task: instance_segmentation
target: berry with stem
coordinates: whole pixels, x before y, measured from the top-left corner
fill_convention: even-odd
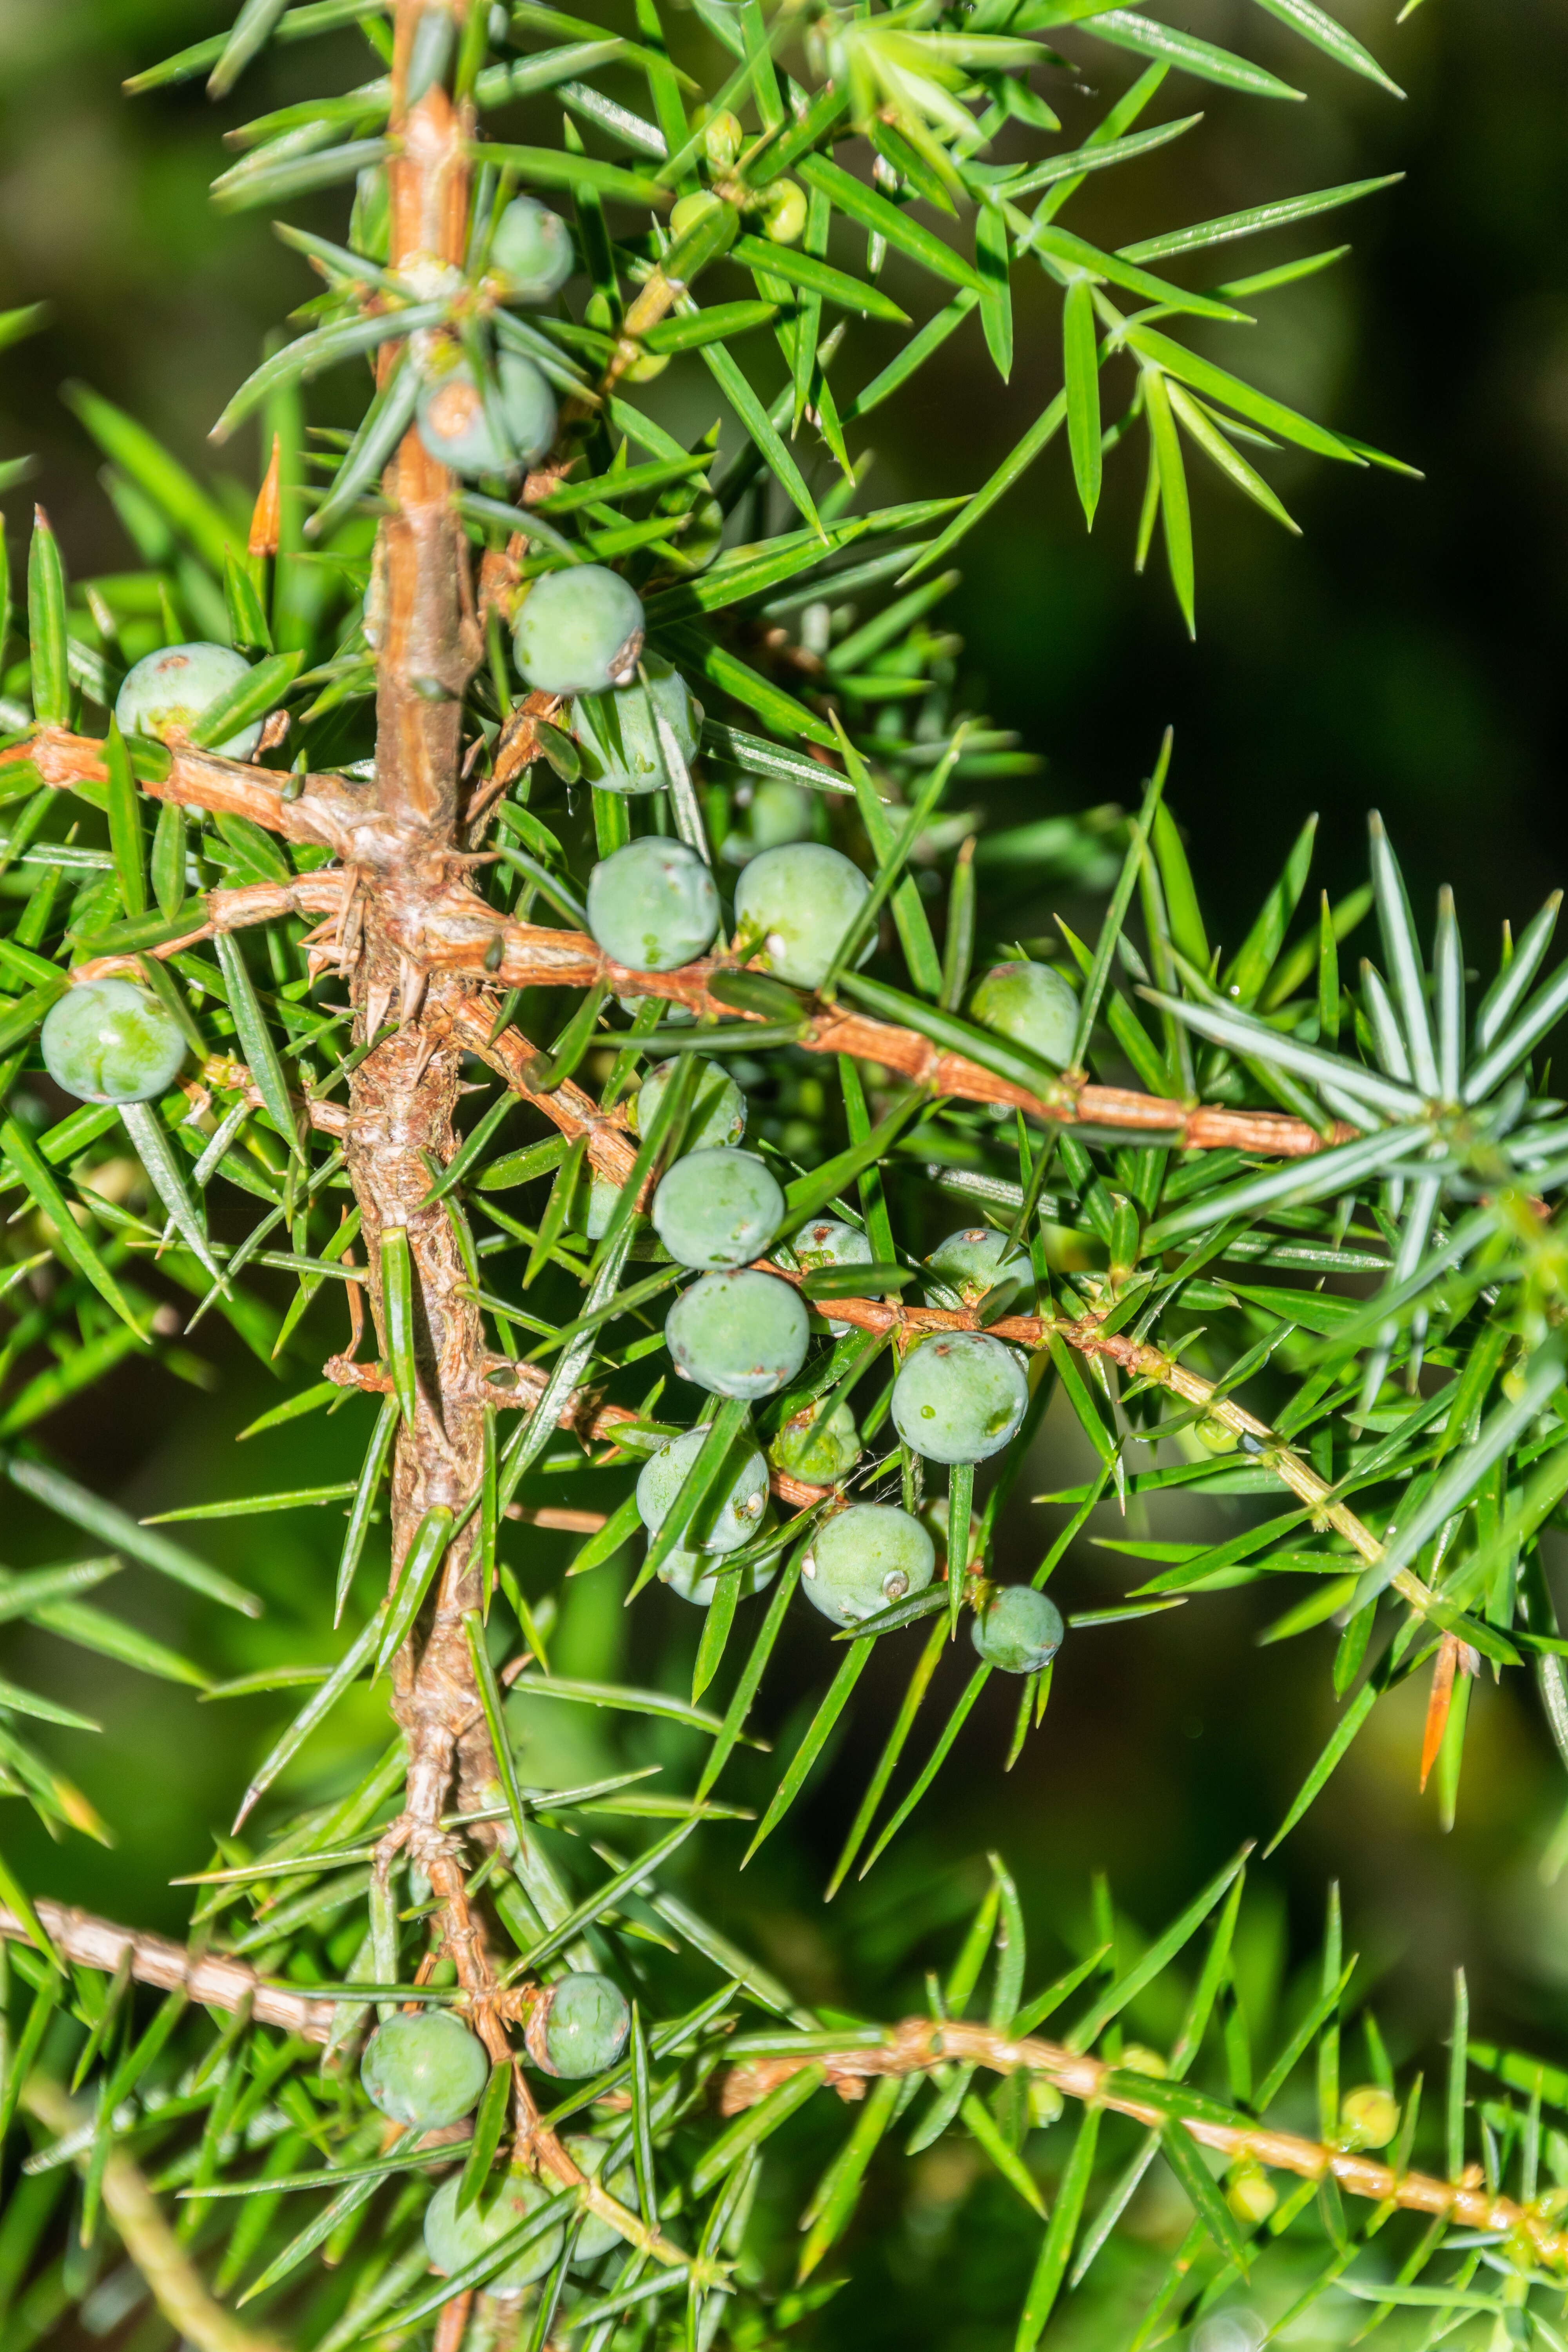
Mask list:
[[[810,1336],[809,1317],[794,1286],[775,1276],[749,1267],[705,1275],[679,1297],[666,1322],[666,1342],[678,1372],[713,1393],[734,1398],[757,1398],[775,1392],[796,1375],[805,1360]]]
[[[474,2108],[488,2081],[489,2066],[483,2046],[455,2015],[440,2009],[424,2009],[414,2014],[396,2012],[383,2021],[370,2039],[361,2064],[361,2081],[374,2105],[396,2122],[423,2130],[440,2128],[457,2122]]]
[[[740,1266],[765,1254],[786,1213],[784,1193],[766,1164],[752,1153],[728,1148],[693,1151],[679,1159],[660,1181],[652,1203],[651,1217],[660,1240],[678,1264],[706,1270]]]
[[[1027,1380],[1012,1349],[986,1333],[958,1331],[926,1339],[908,1356],[892,1390],[891,1415],[900,1435],[911,1449],[932,1460],[948,1464],[982,1461],[1004,1449],[1021,1423],[1028,1398]]]
[[[758,1530],[769,1498],[767,1467],[762,1453],[753,1448],[742,1454],[728,1481],[711,1487],[684,1531],[687,1548],[706,1553],[724,1553],[748,1543]],[[638,1515],[650,1533],[658,1533],[709,1435],[705,1424],[668,1441],[647,1458],[639,1475],[636,1490]]]

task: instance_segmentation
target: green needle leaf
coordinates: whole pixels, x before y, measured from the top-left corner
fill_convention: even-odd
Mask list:
[[[474,2118],[473,2137],[459,2182],[456,2207],[459,2216],[475,2205],[487,2180],[507,2122],[509,2100],[512,2084],[512,2066],[504,2059],[494,2065]]]
[[[409,1544],[391,1601],[374,1668],[376,1677],[386,1671],[400,1646],[410,1634],[419,1611],[443,1559],[453,1531],[455,1514],[449,1506],[437,1504],[425,1512]]]
[[[417,1418],[419,1389],[415,1328],[414,1290],[415,1276],[406,1227],[399,1225],[384,1226],[380,1242],[383,1316],[388,1364],[397,1402],[405,1424],[412,1429]]]
[[[44,509],[37,506],[27,568],[27,617],[31,688],[34,711],[40,724],[65,726],[70,722],[71,695],[66,615],[66,576],[58,543]]]

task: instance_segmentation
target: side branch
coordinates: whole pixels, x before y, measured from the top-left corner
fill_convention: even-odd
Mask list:
[[[758,2103],[782,2082],[806,2065],[821,2064],[829,2082],[851,2097],[859,2095],[866,2078],[901,2076],[952,2062],[979,2065],[1004,2074],[1023,2070],[1044,2076],[1064,2094],[1160,2129],[1176,2123],[1195,2141],[1226,2156],[1314,2179],[1331,2178],[1354,2196],[1447,2219],[1471,2229],[1525,2233],[1540,2261],[1561,2265],[1568,2262],[1568,2232],[1556,2230],[1540,2211],[1464,2179],[1457,2183],[1394,2168],[1373,2158],[1265,2126],[1226,2124],[1194,2116],[1173,2117],[1151,2100],[1130,2095],[1117,2084],[1115,2068],[1037,2037],[1015,2040],[983,2025],[914,2018],[892,2028],[882,2043],[837,2053],[763,2058],[737,2064],[723,2076],[720,2095],[721,2112],[732,2116]]]
[[[1006,1106],[1048,1123],[1100,1127],[1158,1137],[1178,1150],[1233,1149],[1279,1158],[1304,1157],[1355,1134],[1342,1122],[1320,1132],[1306,1120],[1268,1111],[1234,1111],[1063,1078],[1045,1095],[1014,1085],[962,1055],[944,1053],[918,1033],[834,1007],[821,1007],[805,1022],[797,1042],[805,1050],[879,1064],[937,1095]],[[666,973],[642,973],[613,962],[586,934],[521,923],[499,916],[466,886],[464,857],[453,856],[444,885],[422,890],[387,910],[389,938],[413,971],[465,976],[478,986],[587,988],[605,981],[616,993],[656,995],[725,1022],[753,1018],[710,997],[707,982],[726,966],[710,958]],[[148,795],[242,816],[296,841],[330,846],[346,866],[388,872],[409,856],[413,827],[376,805],[376,788],[331,774],[289,777],[203,752],[176,749],[166,778],[142,782]],[[292,910],[331,914],[340,905],[347,877],[327,873],[302,878],[288,903],[264,904],[259,894],[212,893],[209,923],[225,929]],[[45,782],[63,786],[107,778],[100,742],[47,727],[0,760],[28,759]],[[601,1173],[616,1173],[610,1162],[590,1148]]]
[[[1108,2063],[1038,2037],[1012,2038],[988,2026],[917,2017],[900,2021],[876,2044],[741,2061],[720,2076],[717,2101],[720,2115],[731,2117],[756,2105],[804,2066],[821,2065],[829,2083],[846,2097],[858,2097],[867,2080],[926,2072],[956,2061],[1005,2074],[1023,2070],[1048,2080],[1066,2096],[1094,2104],[1156,2129],[1176,2122],[1198,2143],[1226,2157],[1310,2179],[1331,2178],[1352,2195],[1449,2220],[1470,2229],[1525,2233],[1539,2261],[1568,2264],[1568,2236],[1540,2212],[1465,2179],[1458,2182],[1394,2168],[1366,2156],[1258,2124],[1229,2124],[1197,2116],[1172,2117],[1152,2099],[1129,2092]],[[239,1962],[192,1958],[182,1948],[130,1931],[43,1899],[37,1906],[42,1922],[67,1958],[110,1974],[129,1949],[136,1979],[163,1987],[183,1983],[203,2005],[231,2011],[248,2000],[253,2016],[317,2041],[324,2041],[332,2006],[265,1981]],[[26,1941],[26,1930],[15,1915],[0,1906],[0,1935]]]
[[[199,2005],[231,2012],[247,2002],[255,2022],[279,2027],[309,2041],[325,2042],[337,2006],[263,1979],[243,1961],[209,1954],[195,1958],[184,1947],[160,1937],[124,1928],[79,1909],[39,1896],[34,1906],[58,1952],[73,1964],[112,1975],[129,1953],[132,1976],[136,1981],[165,1990],[181,1988]],[[0,1905],[0,1937],[30,1943],[26,1925],[7,1907]]]

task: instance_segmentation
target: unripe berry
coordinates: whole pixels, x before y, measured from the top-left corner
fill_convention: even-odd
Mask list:
[[[171,744],[186,740],[207,711],[247,677],[251,666],[235,649],[213,643],[196,642],[168,646],[142,657],[127,673],[115,701],[115,717],[123,735],[143,734]],[[259,742],[263,722],[256,720],[213,748],[224,757],[247,761]]]
[[[936,1553],[931,1536],[913,1516],[889,1505],[857,1504],[821,1524],[802,1560],[802,1591],[836,1626],[850,1627],[931,1584]]]
[[[739,1086],[719,1063],[707,1060],[697,1085],[681,1146],[687,1152],[737,1144],[746,1129],[747,1101]],[[673,1056],[652,1066],[639,1089],[632,1118],[633,1130],[644,1137],[648,1133],[667,1087],[682,1065]]]
[[[651,1219],[661,1241],[678,1264],[706,1270],[740,1266],[764,1255],[785,1215],[784,1194],[764,1162],[753,1154],[731,1149],[695,1151],[678,1160],[659,1182],[651,1205]]]
[[[805,193],[795,182],[781,179],[769,184],[762,193],[764,234],[772,240],[783,244],[793,244],[799,239],[806,225],[808,207]]]
[[[1059,1648],[1065,1630],[1060,1612],[1047,1596],[1028,1586],[994,1586],[986,1594],[971,1629],[973,1647],[984,1664],[1008,1673],[1026,1675],[1043,1670]],[[1120,2063],[1131,2063],[1125,2055]]]
[[[1018,1429],[1029,1398],[1026,1376],[1009,1349],[997,1339],[977,1332],[952,1332],[923,1341],[907,1359],[892,1389],[891,1415],[900,1435],[910,1447],[928,1458],[948,1464],[982,1461],[1004,1448]]]
[[[684,1548],[706,1553],[724,1553],[743,1546],[756,1534],[767,1505],[769,1490],[767,1465],[760,1450],[748,1449],[730,1475],[712,1486],[683,1532]],[[667,1442],[647,1458],[639,1475],[636,1490],[637,1510],[645,1528],[654,1534],[661,1528],[710,1433],[705,1424]]]
[[[1145,2045],[1130,2042],[1115,2063],[1120,2070],[1157,2080],[1167,2078],[1169,2072],[1168,2062],[1160,2053]]]
[[[1340,2124],[1342,2144],[1350,2150],[1369,2150],[1384,2147],[1394,2137],[1399,2126],[1401,2109],[1391,2093],[1376,2085],[1361,2085],[1347,2092],[1342,2100]]]
[[[669,218],[669,226],[672,237],[677,240],[723,201],[710,190],[705,189],[694,192],[679,199],[673,207]]]
[[[603,2176],[604,2163],[611,2144],[607,2139],[590,2134],[567,2134],[562,2143],[572,2160],[587,2179],[600,2182],[610,2196],[631,2210],[637,2209],[637,2186],[634,2168],[629,2158],[623,2161],[606,2179]],[[577,2230],[572,2263],[574,2271],[587,2268],[623,2242],[613,2225],[589,2211]]]
[[[760,940],[759,960],[763,969],[795,985],[814,989],[826,974],[842,939],[870,890],[865,876],[841,853],[817,843],[799,843],[763,852],[746,865],[735,889],[736,927]]]
[[[535,465],[554,441],[558,414],[552,391],[540,370],[527,357],[503,351],[498,354],[489,404],[467,360],[447,345],[420,390],[416,412],[417,433],[426,451],[440,464],[467,478],[511,473]]]
[[[1226,2190],[1226,2204],[1237,2219],[1246,2224],[1260,2225],[1268,2220],[1278,2202],[1277,2193],[1261,2167],[1246,2159],[1235,2166]]]
[[[1079,1000],[1068,981],[1051,966],[1021,960],[994,966],[978,983],[971,999],[970,1016],[977,1024],[1024,1046],[1058,1068],[1065,1067],[1070,1060],[1079,1014]]]
[[[534,690],[559,696],[597,693],[632,682],[645,637],[641,599],[624,578],[601,564],[581,564],[547,573],[531,584],[514,623],[514,656],[521,677]]]
[[[679,968],[702,953],[714,939],[721,919],[720,900],[710,869],[700,856],[679,840],[648,834],[623,846],[594,867],[587,894],[588,926],[595,941],[614,961],[635,971],[655,971]]]
[[[1217,1415],[1204,1414],[1194,1426],[1194,1433],[1205,1449],[1212,1454],[1222,1454],[1235,1450],[1239,1442],[1239,1432]]]
[[[535,198],[524,195],[514,198],[504,209],[497,224],[490,247],[489,267],[507,278],[506,299],[523,304],[542,303],[550,299],[572,274],[576,264],[567,223]]]
[[[87,1102],[117,1103],[152,1099],[170,1087],[186,1055],[185,1041],[177,1023],[156,998],[131,982],[111,977],[70,987],[51,1007],[42,1024],[39,1045],[49,1074],[63,1090]]]
[[[848,1401],[840,1401],[825,1417],[817,1418],[818,1408],[813,1404],[785,1425],[769,1449],[769,1458],[782,1473],[809,1484],[830,1486],[845,1477],[860,1456],[861,1445]]]
[[[462,2175],[455,2174],[439,2188],[426,2209],[424,2237],[430,2262],[437,2272],[447,2276],[473,2262],[518,2228],[547,2201],[551,2191],[528,2173],[514,2168],[494,2188],[482,2189],[479,2199],[459,2216],[456,2205]],[[560,2258],[564,2227],[556,2225],[513,2256],[485,2285],[486,2294],[510,2297],[550,2271]]]
[[[746,831],[731,834],[725,842],[724,856],[737,866],[767,850],[813,838],[816,808],[820,796],[784,778],[758,778],[751,786]]]
[[[928,1306],[953,1310],[973,1308],[998,1282],[1031,1273],[1028,1254],[993,1229],[971,1227],[951,1234],[925,1261],[934,1278],[925,1285],[924,1295]]]
[[[547,1985],[537,1988],[529,2007],[524,2026],[525,2043],[531,2063],[552,2075],[574,2078],[596,2075],[616,2063],[629,2033],[630,2011],[624,1995],[611,1979],[595,1971],[574,1971]]]
[[[674,738],[683,759],[689,762],[697,750],[703,713],[682,678],[663,657],[647,653],[641,663],[647,683],[635,682],[601,699],[574,701],[567,719],[576,739],[586,781],[605,789],[634,795],[668,788],[672,781],[657,719],[661,718]]]
[[[678,1548],[668,1555],[659,1570],[659,1577],[679,1598],[703,1609],[710,1607],[720,1590],[721,1582],[734,1577],[738,1599],[743,1600],[766,1590],[777,1572],[777,1558],[731,1572],[721,1560],[701,1552]]]
[[[664,1335],[673,1361],[682,1376],[714,1393],[737,1398],[755,1398],[775,1392],[795,1376],[805,1360],[809,1340],[809,1322],[805,1308],[793,1286],[770,1274],[744,1267],[733,1272],[705,1275],[679,1297],[668,1317]]]
[[[837,1220],[817,1219],[793,1236],[793,1245],[800,1264],[808,1270],[872,1262],[872,1249],[868,1236],[858,1229]],[[847,1322],[828,1317],[828,1329],[835,1338],[843,1337],[850,1328]]]
[[[489,2064],[483,2046],[452,2013],[437,2009],[424,2009],[414,2014],[396,2012],[382,2022],[368,2042],[360,2069],[363,2086],[374,2106],[395,2121],[425,2131],[456,2123],[475,2106],[489,2077]]]
[[[1031,2126],[1036,2128],[1047,2128],[1061,2116],[1066,2104],[1064,2095],[1057,2084],[1044,2074],[1031,2074],[1028,2089],[1028,2102]]]
[[[720,110],[710,116],[703,127],[703,142],[708,162],[715,171],[722,173],[732,169],[740,154],[744,140],[743,128],[738,117],[730,110]]]

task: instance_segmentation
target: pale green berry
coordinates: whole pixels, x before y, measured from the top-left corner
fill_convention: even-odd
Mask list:
[[[132,982],[111,977],[70,987],[51,1007],[41,1026],[40,1044],[47,1070],[64,1091],[87,1102],[113,1103],[147,1100],[163,1094],[173,1083],[186,1055],[186,1043],[178,1024],[157,999]]]
[[[927,1306],[952,1310],[973,1308],[996,1284],[1016,1277],[1027,1277],[1031,1270],[1027,1253],[1009,1242],[1004,1234],[988,1228],[967,1228],[951,1234],[925,1261],[934,1278],[923,1286]]]
[[[523,600],[514,625],[514,656],[521,677],[534,690],[563,697],[603,692],[632,682],[644,641],[644,614],[640,598],[626,581],[605,566],[582,563],[547,573],[533,583]]]
[[[537,1990],[531,2002],[524,2025],[524,2040],[531,2061],[542,2071],[555,2076],[576,2078],[596,2075],[616,2063],[629,2033],[630,2013],[625,1996],[610,1978],[594,1971],[574,1971]]]
[[[452,2125],[472,2110],[485,2087],[489,2069],[484,2047],[455,2015],[431,2007],[413,2014],[395,2012],[380,2024],[367,2044],[360,2069],[363,2086],[373,2104],[396,2122],[424,2130]]]
[[[736,927],[759,940],[762,968],[797,986],[815,988],[827,973],[844,936],[870,892],[866,878],[846,856],[824,845],[805,841],[765,851],[747,863],[735,887]]]
[[[711,1486],[683,1532],[684,1548],[705,1553],[724,1553],[742,1547],[755,1536],[766,1508],[769,1490],[767,1466],[761,1452],[752,1447],[738,1461]],[[658,1533],[709,1436],[708,1427],[700,1426],[665,1443],[645,1462],[635,1488],[638,1514],[649,1533]]]
[[[859,1457],[862,1446],[848,1402],[840,1400],[826,1415],[818,1418],[818,1408],[813,1405],[784,1425],[769,1449],[769,1458],[782,1473],[813,1486],[834,1486],[846,1475]]]
[[[1065,2107],[1065,2097],[1058,2085],[1046,2075],[1037,2074],[1030,2076],[1028,2095],[1029,2114],[1031,2126],[1036,2128],[1047,2128],[1061,2116]]]
[[[665,1327],[666,1342],[678,1370],[686,1379],[713,1393],[736,1398],[755,1398],[775,1392],[795,1376],[804,1362],[810,1339],[807,1312],[793,1286],[770,1274],[744,1267],[732,1272],[705,1275],[682,1294],[671,1309]]]
[[[1167,2078],[1169,2073],[1169,2063],[1163,2055],[1150,2046],[1134,2042],[1127,2044],[1115,2063],[1119,2069],[1155,2080]]]
[[[652,1200],[651,1219],[661,1241],[678,1264],[706,1270],[740,1266],[764,1255],[786,1213],[784,1194],[767,1165],[753,1154],[731,1149],[695,1151],[678,1160],[662,1179]]]
[[[801,1265],[808,1270],[873,1262],[869,1240],[862,1231],[839,1221],[823,1218],[805,1226],[793,1238],[792,1244]],[[833,1337],[843,1337],[850,1328],[847,1323],[828,1316],[828,1328]]]
[[[1060,1612],[1047,1595],[1028,1586],[994,1586],[987,1591],[972,1626],[973,1645],[984,1663],[1006,1673],[1028,1675],[1040,1671],[1054,1657],[1063,1637],[1064,1626]]]
[[[616,963],[637,971],[656,971],[681,967],[701,954],[714,939],[721,917],[718,893],[707,864],[695,851],[678,840],[649,834],[629,843],[594,867],[587,894],[589,929],[596,942]]]
[[[806,788],[781,778],[763,778],[753,785],[748,812],[750,835],[754,854],[813,837],[819,798]]]
[[[657,720],[664,720],[684,761],[689,763],[697,751],[702,718],[701,706],[695,701],[683,677],[663,657],[647,653],[641,665],[647,682],[636,681],[608,695],[574,701],[566,722],[577,740],[586,781],[602,788],[634,795],[668,788],[673,781]]]
[[[738,1084],[720,1065],[709,1059],[703,1066],[684,1131],[682,1148],[687,1150],[715,1149],[738,1143],[745,1129],[747,1112],[746,1099]],[[655,1065],[647,1073],[637,1097],[632,1121],[636,1133],[647,1136],[667,1087],[682,1065],[673,1057]]]
[[[1399,2127],[1401,2110],[1392,2094],[1377,2085],[1362,2085],[1346,2092],[1341,2104],[1340,2137],[1344,2147],[1358,2151],[1384,2147],[1394,2138]]]
[[[1268,2220],[1278,2202],[1278,2194],[1259,2164],[1244,2160],[1234,2168],[1226,2190],[1226,2201],[1234,2216],[1244,2223],[1258,2226]]]
[[[840,1628],[854,1625],[931,1585],[934,1573],[936,1550],[928,1532],[913,1516],[891,1506],[858,1503],[821,1524],[802,1560],[802,1591],[824,1615]]]
[[[448,2276],[481,2257],[545,2205],[552,2192],[530,2174],[514,2168],[492,2188],[488,2183],[476,2201],[459,2215],[456,2206],[462,2176],[457,2172],[437,2189],[425,2210],[424,2235],[427,2257],[437,2273]],[[550,2271],[559,2260],[563,2241],[563,2225],[557,2224],[526,2245],[485,2283],[486,2294],[510,2297]]]
[[[708,163],[717,172],[728,172],[735,164],[744,142],[743,128],[738,117],[730,110],[721,110],[709,116],[703,126],[703,142]]]
[[[797,242],[806,225],[808,205],[805,191],[795,183],[786,178],[770,183],[762,193],[764,234],[773,241],[786,245]]]
[[[659,1571],[660,1579],[683,1600],[704,1609],[711,1606],[722,1581],[728,1580],[730,1572],[710,1555],[677,1548],[667,1559]],[[768,1589],[777,1571],[777,1558],[763,1563],[753,1564],[736,1571],[738,1598],[745,1599]]]
[[[529,358],[504,351],[498,355],[488,403],[467,359],[454,355],[434,369],[420,390],[416,412],[417,433],[426,449],[438,463],[467,478],[510,473],[534,466],[554,441],[557,418],[556,402],[547,380]]]
[[[1066,1067],[1071,1059],[1079,1015],[1079,1001],[1068,980],[1052,966],[1020,960],[997,965],[985,974],[973,991],[969,1015],[979,1025],[1027,1049],[1057,1068]]]
[[[495,227],[489,252],[489,268],[507,278],[506,299],[525,304],[546,302],[559,290],[576,267],[570,230],[561,217],[532,196],[523,195],[514,198],[504,209]]]
[[[890,1413],[900,1435],[912,1450],[942,1463],[979,1462],[1005,1448],[1021,1423],[1028,1398],[1027,1380],[1012,1352],[999,1339],[979,1332],[952,1332],[924,1341],[908,1357],[894,1384]]]
[[[230,694],[249,673],[250,666],[234,648],[213,643],[196,642],[165,647],[143,656],[128,670],[116,699],[115,717],[122,734],[149,735],[169,744],[187,740],[207,711]],[[224,757],[248,761],[260,740],[262,723],[258,719],[212,748]]]
[[[605,2179],[602,2169],[611,2144],[607,2139],[590,2134],[567,2134],[562,2143],[580,2172],[590,2180],[599,2181],[610,2196],[630,2210],[637,2210],[637,2198],[635,2169],[628,2157]],[[578,2270],[587,2268],[623,2242],[614,2225],[589,2211],[579,2226],[574,2242],[572,2267]]]
[[[710,190],[700,190],[679,199],[673,207],[669,218],[671,236],[677,240],[723,201]]]

